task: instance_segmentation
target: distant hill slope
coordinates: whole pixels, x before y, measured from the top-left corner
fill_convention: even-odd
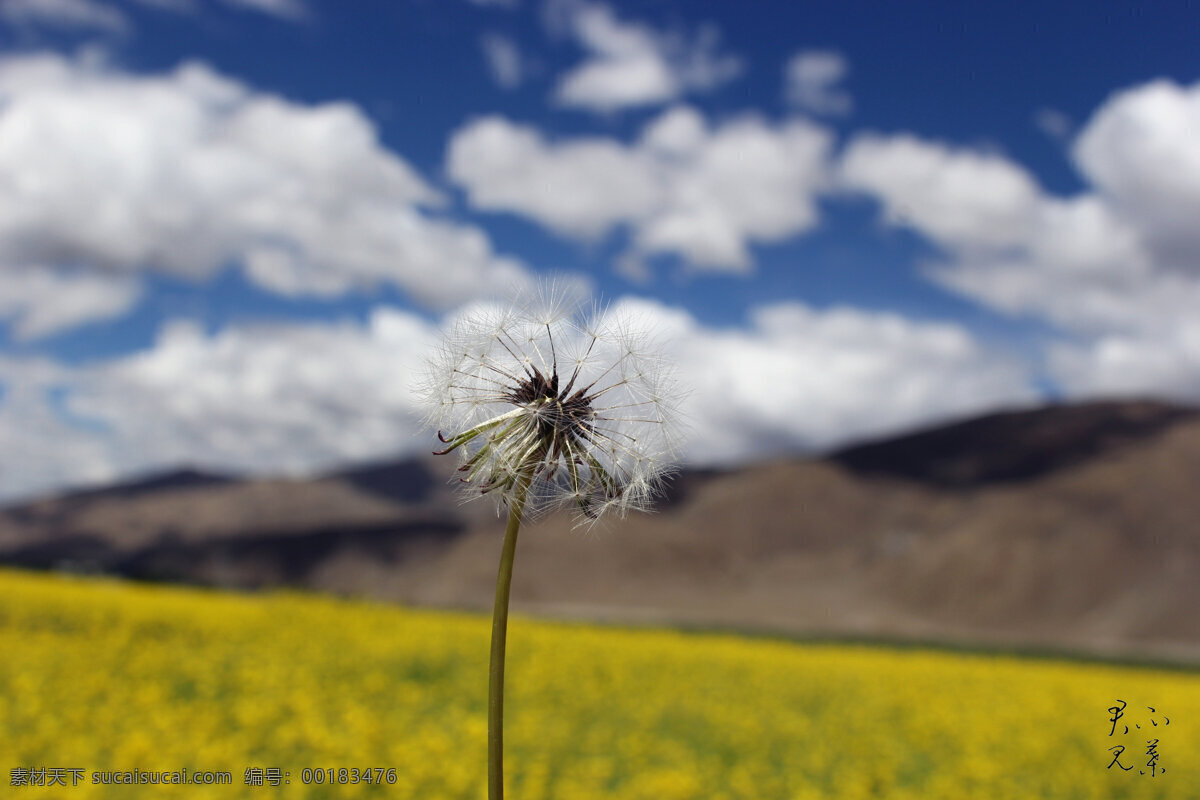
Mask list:
[[[851,448],[818,460],[777,461],[730,472],[695,472],[683,474],[659,512],[591,531],[572,530],[568,519],[551,516],[522,532],[513,593],[518,611],[619,620],[732,626],[803,633],[1035,645],[1200,660],[1200,501],[1200,415],[1196,410],[1146,401],[1055,407],[994,415]],[[188,473],[0,509],[0,562],[35,567],[66,567],[138,577],[240,587],[288,585],[430,605],[487,609],[491,601],[502,523],[488,502],[461,503],[451,479],[452,461],[432,459],[366,466],[311,480],[232,480]]]
[[[830,460],[857,472],[903,478],[946,487],[964,487],[1029,480],[1081,463],[1153,435],[1197,414],[1196,409],[1144,401],[1053,406],[1033,411],[1018,411],[994,414],[882,441],[845,448],[830,456]]]

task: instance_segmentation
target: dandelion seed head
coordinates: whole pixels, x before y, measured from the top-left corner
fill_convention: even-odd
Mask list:
[[[502,307],[478,307],[458,318],[428,363],[423,389],[429,421],[447,447],[438,452],[460,454],[459,478],[471,494],[492,496],[502,505],[512,501],[523,469],[532,473],[526,512],[535,513],[561,505],[572,505],[586,520],[648,507],[671,469],[679,445],[678,385],[644,327],[628,314],[596,307],[582,314],[577,300],[545,287],[530,302]]]

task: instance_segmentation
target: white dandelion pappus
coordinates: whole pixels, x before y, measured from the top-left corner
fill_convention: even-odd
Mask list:
[[[508,505],[517,493],[523,470],[531,474],[527,510],[534,512],[561,504],[572,504],[592,521],[609,510],[623,516],[629,509],[646,509],[671,470],[676,450],[677,391],[672,373],[639,322],[620,310],[594,310],[584,317],[577,305],[547,289],[536,304],[478,310],[459,319],[428,366],[425,396],[432,409],[428,418],[447,447],[437,453],[460,452],[462,481],[479,494],[492,494]]]

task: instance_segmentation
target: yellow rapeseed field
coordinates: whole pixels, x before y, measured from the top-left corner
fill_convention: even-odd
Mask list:
[[[515,619],[510,633],[506,709],[506,768],[513,800],[860,798],[1200,798],[1200,674],[973,654],[752,640],[730,636],[623,630]],[[321,798],[325,797],[478,798],[485,796],[488,618],[286,594],[240,595],[0,571],[0,746],[4,797]],[[132,786],[95,784],[96,772],[187,769],[187,777],[228,771],[229,785]],[[12,782],[58,774],[70,784],[73,767],[81,778],[75,788],[14,786]],[[1113,737],[1108,709],[1119,698],[1128,704]],[[1157,738],[1158,760],[1150,776],[1146,741]],[[1126,771],[1107,767],[1118,744]]]

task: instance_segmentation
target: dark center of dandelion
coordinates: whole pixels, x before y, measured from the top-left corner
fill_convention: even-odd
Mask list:
[[[509,402],[532,409],[539,436],[546,442],[552,452],[564,450],[567,443],[583,440],[591,428],[591,422],[595,415],[591,403],[591,398],[585,394],[585,389],[580,389],[569,395],[571,383],[560,391],[557,370],[548,377],[535,368],[530,368],[526,378],[518,382],[505,397]]]
[[[561,387],[556,364],[545,373],[526,361],[521,375],[503,371],[510,382],[499,398],[517,407],[447,439],[439,430],[438,437],[450,446],[434,453],[444,455],[484,435],[483,443],[458,470],[468,474],[461,480],[478,485],[482,494],[498,488],[506,492],[512,491],[527,468],[548,484],[560,479],[584,513],[590,517],[598,516],[597,505],[621,497],[625,489],[595,451],[613,438],[597,429],[598,414],[592,403],[608,389],[591,393],[599,379],[576,389],[579,367]],[[559,469],[565,466],[565,478],[559,478]]]

